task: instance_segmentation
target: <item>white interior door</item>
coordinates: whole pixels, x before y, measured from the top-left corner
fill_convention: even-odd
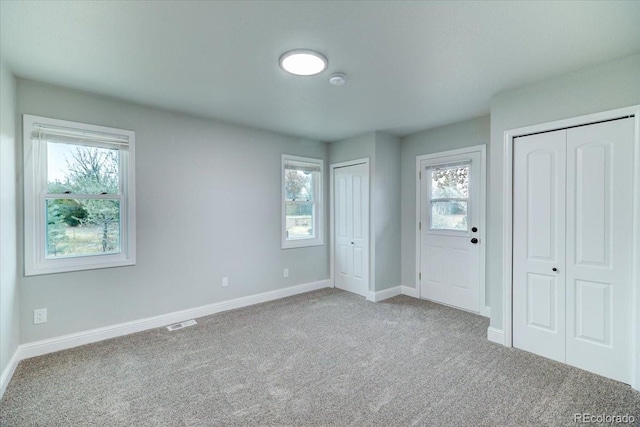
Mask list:
[[[514,346],[624,382],[631,382],[632,263],[633,161],[633,119],[623,119],[519,138],[514,143],[513,340]]]
[[[518,138],[514,146],[514,205],[513,264],[514,272],[513,295],[513,346],[565,363],[565,323],[564,319],[565,295],[565,183],[566,153],[565,146],[566,132],[563,130]]]
[[[367,297],[369,288],[369,168],[367,163],[334,168],[334,231],[335,235],[334,262],[334,278],[336,287]]]
[[[420,297],[474,312],[480,312],[480,244],[479,220],[480,216],[480,180],[481,156],[479,152],[422,160],[420,164],[421,175],[420,184],[421,197],[420,220]]]
[[[567,220],[571,226],[567,227],[567,259],[566,263],[567,303],[567,336],[566,349],[567,363],[627,383],[631,381],[632,304],[633,290],[632,280],[633,180],[633,148],[634,120],[630,118],[569,129],[567,135]]]

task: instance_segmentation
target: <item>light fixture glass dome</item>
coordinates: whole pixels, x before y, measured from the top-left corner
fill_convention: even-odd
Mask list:
[[[280,67],[285,71],[292,74],[300,76],[309,76],[316,75],[326,70],[328,63],[327,58],[323,55],[312,50],[302,49],[298,49],[294,50],[288,51],[281,55],[279,61]]]

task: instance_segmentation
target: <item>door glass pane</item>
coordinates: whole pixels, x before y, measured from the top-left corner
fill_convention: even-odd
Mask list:
[[[305,172],[300,170],[286,169],[284,173],[285,175],[285,194],[286,200],[299,201],[313,201],[313,186],[314,172]]]
[[[461,166],[438,169],[431,170],[431,178],[432,182],[431,189],[431,199],[452,198],[468,198],[469,178],[469,165]]]
[[[431,228],[434,229],[459,230],[466,231],[468,230],[467,211],[467,201],[453,200],[446,201],[431,201]]]
[[[72,257],[94,255],[121,253],[120,240],[121,229],[120,224],[120,201],[99,199],[89,200],[63,199],[46,199],[46,240],[46,258]]]
[[[53,142],[47,142],[47,170],[48,194],[74,193],[79,194],[119,194],[119,150],[114,149]]]
[[[315,237],[313,226],[313,218],[314,206],[310,203],[298,203],[288,202],[286,205],[286,229],[287,239],[306,239]]]

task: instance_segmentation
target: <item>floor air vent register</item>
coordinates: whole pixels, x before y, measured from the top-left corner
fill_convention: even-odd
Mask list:
[[[194,319],[190,320],[174,324],[167,326],[168,331],[175,331],[189,326],[196,325],[197,323]]]

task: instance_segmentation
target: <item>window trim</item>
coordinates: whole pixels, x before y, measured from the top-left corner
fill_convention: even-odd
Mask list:
[[[136,260],[135,187],[135,132],[133,131],[23,114],[24,195],[24,275],[28,276],[135,265]],[[45,200],[50,197],[41,190],[46,187],[47,149],[37,148],[41,142],[33,139],[32,134],[36,125],[41,125],[71,129],[80,132],[100,133],[128,139],[128,150],[120,150],[121,210],[120,225],[121,231],[120,238],[121,252],[116,254],[93,255],[59,258],[46,258],[46,215]],[[87,198],[83,195],[77,195],[81,198]],[[99,194],[96,198],[101,198]]]
[[[324,235],[323,212],[324,208],[323,197],[324,161],[323,159],[310,158],[283,154],[281,160],[281,222],[281,248],[286,249],[315,246],[320,246],[324,244]],[[286,207],[287,203],[285,187],[285,165],[289,162],[293,162],[306,163],[320,168],[318,179],[314,179],[314,225],[315,237],[309,238],[288,239],[286,233]]]

